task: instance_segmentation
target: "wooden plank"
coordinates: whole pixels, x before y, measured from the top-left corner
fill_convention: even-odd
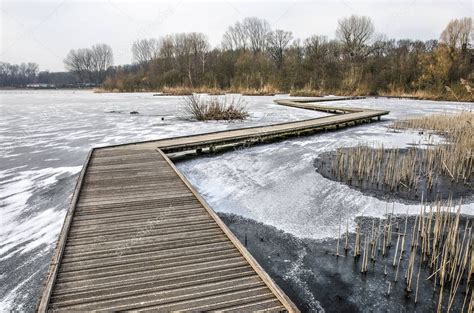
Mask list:
[[[230,249],[235,249],[229,242],[212,240],[208,241],[203,240],[196,244],[188,246],[178,247],[171,249],[159,251],[150,251],[132,256],[128,256],[120,255],[114,258],[102,261],[99,265],[95,260],[87,260],[79,262],[72,260],[69,262],[64,262],[61,271],[65,272],[70,271],[78,271],[97,268],[95,269],[111,267],[153,259],[159,258],[164,260],[176,258],[180,258],[185,256],[203,253],[211,253],[215,251]]]
[[[217,270],[209,273],[200,273],[192,275],[186,275],[176,278],[147,282],[141,282],[136,285],[125,285],[113,286],[107,289],[97,290],[92,291],[88,290],[80,292],[58,295],[54,297],[54,302],[69,305],[80,304],[86,298],[88,302],[99,301],[103,301],[112,300],[118,293],[122,297],[132,296],[137,294],[136,289],[138,289],[142,292],[155,292],[179,288],[188,287],[196,284],[196,282],[203,284],[216,282],[231,279],[246,277],[253,275],[253,270],[249,267],[239,267],[221,270]],[[274,298],[270,296],[271,299],[276,302]]]

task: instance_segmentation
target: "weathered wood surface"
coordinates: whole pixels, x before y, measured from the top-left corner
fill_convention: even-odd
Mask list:
[[[184,310],[245,310],[298,311],[292,303],[259,266],[240,243],[193,189],[164,154],[156,150],[132,150],[125,149],[94,149],[85,171],[71,218],[60,259],[55,265],[50,293],[40,305],[40,311],[53,310],[95,310],[99,311],[122,310],[161,310],[165,311]]]
[[[38,306],[40,312],[51,310],[79,311],[90,310],[106,311],[117,310],[161,311],[184,310],[191,311],[214,310],[246,311],[261,310],[298,312],[297,308],[271,279],[194,189],[164,153],[209,147],[217,145],[301,134],[310,131],[353,125],[379,117],[389,112],[353,108],[343,109],[294,101],[282,100],[278,104],[336,113],[336,115],[303,121],[204,134],[94,149],[90,153],[81,173],[57,244]]]

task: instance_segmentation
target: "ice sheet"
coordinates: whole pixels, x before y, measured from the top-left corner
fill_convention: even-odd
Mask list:
[[[320,117],[327,114],[274,105],[273,99],[285,97],[245,97],[250,117],[246,122],[192,122],[181,119],[180,97],[155,97],[150,93],[95,94],[89,91],[70,91],[0,91],[0,216],[0,310],[32,310],[45,275],[64,218],[77,176],[88,152],[92,147],[277,123]],[[334,235],[339,217],[351,219],[359,215],[383,215],[386,203],[364,195],[343,185],[325,179],[315,172],[312,163],[317,154],[341,146],[348,146],[363,142],[383,141],[386,145],[401,146],[426,139],[419,136],[416,132],[406,133],[387,132],[385,121],[340,131],[293,139],[277,143],[242,149],[216,156],[179,163],[178,167],[192,182],[216,211],[232,212],[272,225],[298,236],[321,238]],[[327,104],[389,109],[391,113],[387,120],[410,115],[457,111],[472,108],[469,104],[406,100],[378,99],[331,102]],[[396,204],[396,212],[416,211],[418,207]],[[474,214],[473,204],[464,205],[465,213]],[[129,115],[130,111],[139,111],[140,115]]]

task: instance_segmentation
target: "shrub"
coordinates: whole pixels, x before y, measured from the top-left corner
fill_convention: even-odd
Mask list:
[[[205,98],[194,94],[183,98],[183,110],[186,119],[193,119],[201,121],[212,120],[244,120],[249,116],[242,98],[230,97],[232,98],[224,97],[213,97]]]

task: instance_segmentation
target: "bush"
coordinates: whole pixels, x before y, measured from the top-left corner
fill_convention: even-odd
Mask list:
[[[234,97],[229,98],[225,97],[221,98],[217,97],[203,98],[198,95],[191,95],[183,98],[183,110],[186,119],[193,119],[201,121],[212,120],[244,120],[249,116],[244,103],[241,97],[236,98]]]

